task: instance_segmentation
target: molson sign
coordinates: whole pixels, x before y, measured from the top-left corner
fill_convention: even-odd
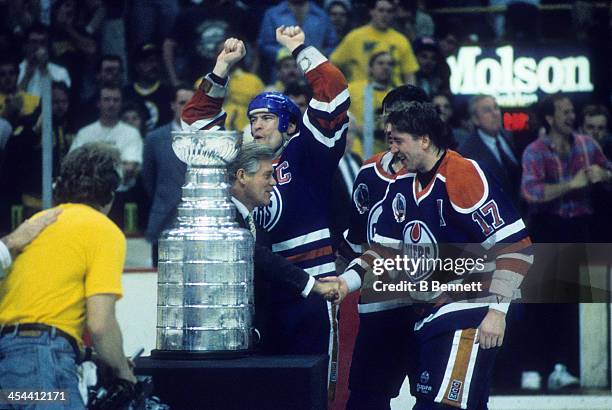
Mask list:
[[[500,106],[513,107],[526,106],[538,101],[538,94],[593,92],[593,86],[590,77],[590,62],[585,55],[573,55],[567,51],[554,52],[549,49],[520,49],[509,45],[493,49],[470,46],[460,48],[457,56],[452,56],[447,59],[451,72],[450,85],[452,94],[461,95],[491,94],[495,96]]]

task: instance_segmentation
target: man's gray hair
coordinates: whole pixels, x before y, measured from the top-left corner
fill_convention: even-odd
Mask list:
[[[476,114],[476,110],[475,107],[478,102],[486,98],[490,98],[496,101],[496,99],[491,95],[484,94],[480,94],[473,97],[469,100],[468,109],[470,116],[474,116]]]
[[[229,176],[229,181],[232,185],[236,180],[236,174],[239,169],[244,169],[246,173],[251,175],[256,173],[260,167],[260,161],[265,160],[272,160],[275,158],[274,151],[269,147],[261,143],[249,142],[242,146],[236,158],[232,162],[227,165],[227,169]]]

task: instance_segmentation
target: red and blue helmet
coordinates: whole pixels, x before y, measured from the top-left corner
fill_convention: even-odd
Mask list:
[[[287,132],[290,120],[299,125],[301,116],[302,116],[300,109],[288,97],[281,93],[277,92],[264,92],[256,96],[250,103],[247,110],[247,114],[249,118],[254,114],[261,112],[271,112],[279,117],[278,130],[282,133]]]

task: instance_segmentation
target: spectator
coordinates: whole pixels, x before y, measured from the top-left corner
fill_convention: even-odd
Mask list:
[[[128,101],[122,105],[120,117],[123,122],[137,129],[142,137],[147,134],[146,124],[148,119],[148,112],[144,106],[133,101]]]
[[[0,58],[0,116],[14,125],[19,118],[30,116],[39,108],[40,99],[39,97],[18,89],[17,84],[18,67],[17,62],[7,55],[5,55]]]
[[[580,132],[593,138],[601,146],[602,150],[608,161],[612,161],[612,136],[609,132],[609,111],[602,105],[588,105],[581,111]],[[592,191],[592,198],[595,218],[592,240],[598,242],[612,242],[612,214],[610,211],[612,208],[612,187],[610,183],[605,184],[596,184]]]
[[[42,210],[42,155],[41,124],[42,118],[39,118],[37,123],[33,127],[23,126],[21,131],[15,138],[11,138],[6,148],[6,167],[11,170],[11,182],[19,197],[19,201],[24,207],[24,216],[29,217]],[[52,135],[53,141],[52,160],[52,177],[59,175],[61,161],[65,156],[75,135],[75,131],[68,119],[68,114],[70,107],[70,93],[68,87],[63,82],[54,82],[52,86],[52,108],[53,124]]]
[[[172,99],[172,87],[161,82],[162,70],[158,48],[154,45],[149,43],[140,46],[134,55],[133,64],[135,79],[133,83],[125,87],[123,91],[123,96],[125,101],[131,101],[139,104],[147,108],[148,112],[146,127],[148,132],[170,121],[172,117],[172,113],[169,107],[169,103]]]
[[[225,106],[224,108],[227,114],[226,127],[230,130],[241,130],[250,125],[246,113],[249,102],[258,94],[264,90],[264,85],[260,78],[256,75],[247,71],[239,65],[232,70],[229,82]]]
[[[236,33],[239,37],[251,39],[254,37],[255,24],[244,5],[228,0],[210,0],[203,4],[199,4],[184,8],[178,16],[171,31],[163,41],[163,60],[171,85],[176,86],[182,81],[192,85],[203,73],[210,71],[215,61],[218,45],[229,36],[229,32]]]
[[[575,119],[574,108],[570,99],[561,93],[546,97],[540,104],[540,116],[546,132],[524,150],[522,161],[523,171],[521,193],[528,203],[531,220],[531,231],[536,242],[563,243],[585,243],[590,241],[592,237],[590,230],[593,213],[593,209],[588,189],[590,185],[609,180],[612,176],[612,164],[606,159],[599,146],[591,137],[575,133],[573,127]],[[575,251],[564,252],[552,268],[540,269],[542,274],[540,292],[550,301],[577,302],[579,298],[578,264],[583,256],[578,258]]]
[[[299,69],[295,60],[287,49],[281,48],[276,57],[276,67],[277,81],[266,87],[266,91],[270,91],[283,92],[290,84],[297,83],[305,84],[305,79],[302,73]]]
[[[379,0],[370,2],[370,23],[349,32],[331,55],[331,60],[341,68],[349,81],[367,80],[368,74],[368,64],[374,50],[387,50],[398,64],[394,67],[393,76],[393,82],[397,85],[406,83],[413,84],[415,80],[414,75],[419,68],[417,61],[414,55],[410,44],[404,35],[391,28],[393,22],[394,4],[391,0]]]
[[[497,180],[501,188],[513,203],[518,210],[520,202],[520,194],[521,170],[512,136],[502,129],[501,112],[494,97],[486,95],[480,95],[472,98],[469,105],[469,109],[472,121],[476,129],[458,148],[459,153],[466,157],[477,161],[481,167]]]
[[[438,25],[436,29],[436,38],[438,42],[440,51],[443,59],[446,60],[449,56],[457,54],[458,50],[459,40],[454,28],[450,27],[442,26]]]
[[[395,1],[397,8],[397,30],[406,36],[411,41],[412,41],[420,37],[431,37],[434,35],[435,27],[433,19],[425,10],[425,5],[422,0],[415,2],[404,2],[397,0]]]
[[[87,90],[83,90],[79,104],[74,111],[74,121],[76,125],[81,127],[95,121],[99,115],[97,105],[99,90],[102,85],[121,87],[123,79],[123,66],[121,58],[115,55],[102,55],[99,60],[97,66],[97,72],[95,78],[95,83]]]
[[[142,161],[142,154],[143,144],[142,139],[137,129],[120,121],[120,113],[122,102],[122,94],[120,88],[112,86],[103,86],[100,91],[98,106],[100,112],[99,119],[95,122],[79,130],[75,139],[70,148],[71,151],[88,142],[99,141],[108,143],[117,147],[121,154],[123,176],[123,184],[134,178]]]
[[[462,144],[467,138],[469,134],[465,129],[461,128],[459,122],[454,116],[454,110],[451,95],[446,93],[440,93],[432,95],[432,102],[436,107],[440,115],[440,117],[451,133],[455,144],[455,148]]]
[[[177,208],[181,200],[181,187],[185,182],[186,164],[178,159],[172,148],[172,140],[171,131],[181,131],[181,113],[184,106],[193,96],[194,92],[191,87],[181,86],[176,89],[175,96],[171,104],[171,108],[174,114],[173,120],[147,135],[144,148],[143,158],[142,179],[144,187],[151,201],[151,207],[145,235],[147,239],[152,245],[152,256],[153,266],[157,266],[158,256],[158,238],[163,231],[171,226],[175,219]]]
[[[52,81],[64,82],[69,88],[71,85],[71,80],[68,71],[63,67],[49,62],[49,34],[47,28],[39,24],[34,24],[29,30],[26,36],[26,42],[24,46],[24,51],[25,59],[19,64],[19,75],[18,80],[19,88],[29,93],[37,96],[41,96],[41,76],[44,71],[48,72]]]
[[[179,0],[133,0],[129,5],[127,21],[128,33],[127,37],[130,50],[134,50],[140,45],[148,43],[158,43],[169,36],[180,10]]]
[[[308,86],[297,83],[292,83],[287,86],[283,92],[287,96],[292,100],[301,111],[302,115],[305,113],[309,103],[312,97],[312,92]]]
[[[385,51],[374,52],[369,61],[369,80],[359,80],[349,83],[349,92],[351,96],[351,113],[355,120],[355,126],[360,134],[364,135],[364,141],[355,140],[353,151],[361,156],[371,154],[385,150],[388,145],[382,132],[376,132],[384,129],[381,122],[382,108],[382,102],[385,96],[394,86],[392,79],[395,62],[389,52]],[[368,139],[365,135],[369,135],[373,142],[374,146],[363,147]]]
[[[97,45],[94,38],[81,27],[77,22],[77,4],[76,0],[60,0],[53,2],[52,10],[52,21],[50,27],[50,50],[51,60],[64,67],[68,70],[72,84],[73,97],[79,95],[84,81],[91,81],[93,66],[95,63],[95,56],[97,52]]]
[[[438,93],[450,93],[450,69],[447,63],[443,59],[437,42],[432,37],[423,37],[416,39],[413,45],[417,60],[419,64],[419,70],[416,74],[416,85],[420,87],[431,96]]]
[[[608,160],[612,160],[612,136],[609,129],[610,115],[606,107],[602,105],[587,105],[582,111],[580,119],[580,132],[593,138],[601,147]]]
[[[541,101],[540,114],[546,132],[526,148],[523,158],[522,194],[529,204],[531,213],[537,215],[536,221],[539,228],[534,230],[534,238],[544,242],[563,241],[563,237],[568,242],[588,242],[589,232],[585,229],[588,225],[587,221],[593,213],[587,188],[591,184],[607,180],[612,176],[610,163],[605,157],[599,146],[592,137],[575,133],[573,127],[575,116],[573,104],[566,95],[556,94]]]
[[[331,53],[338,43],[336,31],[326,12],[312,1],[302,0],[286,0],[268,9],[264,14],[257,42],[262,54],[264,65],[272,66],[282,49],[276,41],[275,31],[278,26],[300,26],[304,31],[309,45],[314,46],[327,56]]]
[[[324,7],[329,17],[331,22],[335,28],[339,42],[349,32],[351,27],[350,18],[351,17],[352,5],[350,0],[325,0]]]

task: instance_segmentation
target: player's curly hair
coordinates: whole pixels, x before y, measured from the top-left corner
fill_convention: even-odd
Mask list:
[[[86,144],[69,153],[62,162],[60,173],[54,184],[54,200],[56,204],[67,203],[77,203],[86,204],[98,209],[110,203],[120,182],[120,177],[118,171],[120,164],[120,154],[117,149],[107,144],[94,142]]]

